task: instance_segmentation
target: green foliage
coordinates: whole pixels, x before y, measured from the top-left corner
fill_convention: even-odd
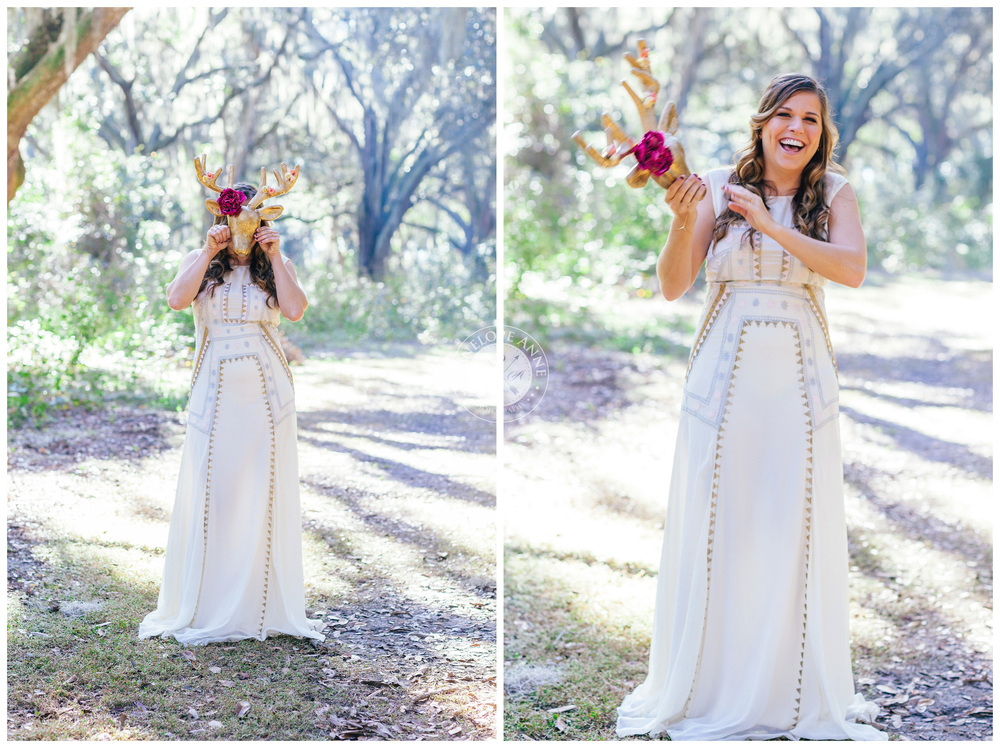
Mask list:
[[[310,305],[304,317],[293,329],[292,335],[312,345],[352,342],[363,340],[439,342],[464,337],[478,328],[493,324],[496,315],[495,292],[495,250],[485,244],[478,248],[480,259],[490,269],[487,279],[476,279],[475,259],[457,263],[452,249],[440,243],[407,250],[381,283],[359,276],[352,261],[314,269],[304,275],[303,283]]]
[[[63,127],[54,160],[33,159],[24,184],[8,210],[8,417],[12,426],[42,417],[48,407],[97,404],[109,393],[156,398],[174,404],[180,396],[161,380],[153,363],[186,352],[194,340],[184,318],[169,311],[162,290],[174,272],[180,253],[172,247],[169,217],[174,206],[164,188],[165,176],[159,157],[105,152],[99,169],[91,167],[99,142],[80,128]]]

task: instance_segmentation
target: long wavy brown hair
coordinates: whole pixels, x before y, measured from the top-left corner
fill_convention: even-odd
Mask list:
[[[814,78],[800,74],[784,74],[774,78],[760,99],[757,113],[751,116],[750,142],[735,155],[736,165],[728,180],[757,194],[765,201],[766,190],[775,195],[776,187],[764,179],[765,167],[762,132],[764,126],[791,96],[802,91],[815,93],[820,100],[822,132],[816,153],[803,170],[797,191],[793,198],[794,227],[804,235],[828,242],[828,224],[830,209],[826,199],[825,172],[829,170],[846,175],[845,170],[834,161],[834,152],[839,139],[839,133],[832,119],[825,90]],[[728,208],[717,218],[712,239],[717,242],[726,236],[731,225],[747,221],[743,216]],[[750,240],[753,229],[748,225],[742,240]]]
[[[249,271],[251,281],[267,294],[266,304],[271,308],[277,308],[278,304],[273,269],[267,255],[258,242],[254,242],[250,250]],[[207,288],[211,296],[214,296],[215,288],[222,284],[224,275],[232,269],[228,248],[219,252],[209,264],[199,290],[199,294]],[[252,199],[256,193],[256,188],[249,183],[236,183],[233,188],[243,193],[248,201]],[[228,220],[226,216],[217,216],[213,225],[225,224]],[[270,226],[269,222],[261,221],[262,226]]]

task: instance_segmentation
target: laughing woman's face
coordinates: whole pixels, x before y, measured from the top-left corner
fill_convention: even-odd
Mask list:
[[[765,163],[781,171],[793,171],[800,172],[809,162],[817,151],[823,131],[820,99],[815,93],[808,91],[800,91],[787,99],[764,125],[762,129],[762,137],[765,159]]]

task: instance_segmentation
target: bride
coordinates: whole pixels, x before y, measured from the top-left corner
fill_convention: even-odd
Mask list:
[[[656,267],[661,289],[668,301],[682,296],[707,260],[708,296],[690,356],[670,485],[648,677],[618,708],[617,735],[666,734],[673,740],[715,740],[756,738],[886,740],[886,735],[868,724],[879,710],[854,690],[848,632],[847,550],[838,413],[838,380],[823,302],[823,285],[829,280],[856,288],[865,279],[866,245],[855,195],[832,155],[838,138],[821,85],[806,75],[783,75],[772,80],[751,120],[751,141],[732,167],[676,180],[665,195],[675,217]]]
[[[231,166],[228,189],[214,186],[220,172],[204,174],[204,157],[195,164],[201,182],[220,195],[206,204],[217,217],[201,249],[188,253],[167,292],[169,307],[180,311],[193,303],[197,343],[188,412],[188,422],[157,607],[140,624],[139,637],[171,636],[183,644],[194,645],[286,634],[323,640],[323,623],[305,618],[293,376],[274,335],[281,316],[296,322],[304,313],[308,303],[289,260],[280,253],[280,235],[265,222],[281,215],[281,206],[260,207],[264,200],[288,192],[298,176],[298,166],[289,173],[283,164],[278,190],[266,188],[263,169],[260,188],[234,181]]]

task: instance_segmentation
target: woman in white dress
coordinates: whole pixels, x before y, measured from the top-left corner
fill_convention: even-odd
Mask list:
[[[662,293],[669,301],[680,297],[692,284],[706,259],[707,301],[690,356],[671,478],[648,675],[618,709],[617,732],[620,736],[667,733],[673,740],[702,740],[787,738],[885,740],[886,735],[868,724],[879,711],[854,690],[848,630],[847,556],[836,364],[826,321],[822,286],[829,280],[855,288],[862,283],[866,268],[866,245],[855,195],[832,155],[838,138],[822,87],[806,75],[785,75],[773,79],[751,119],[751,140],[732,167],[676,180],[665,196],[675,217],[656,267]]]
[[[214,179],[201,181],[221,193],[219,203],[209,201],[217,217],[202,248],[187,254],[174,281],[167,288],[169,307],[180,311],[193,303],[197,342],[185,441],[157,609],[142,620],[139,637],[172,636],[183,644],[194,645],[286,634],[322,640],[322,622],[305,618],[293,376],[274,333],[282,315],[293,322],[301,318],[308,304],[290,261],[280,253],[280,234],[259,218],[235,231],[229,217],[249,215],[245,206],[263,202],[261,190],[245,183],[232,184],[230,189],[215,188]],[[275,205],[255,212],[272,219],[282,210]],[[225,216],[215,210],[228,199],[236,207]],[[297,168],[287,175],[290,184],[297,175]]]

